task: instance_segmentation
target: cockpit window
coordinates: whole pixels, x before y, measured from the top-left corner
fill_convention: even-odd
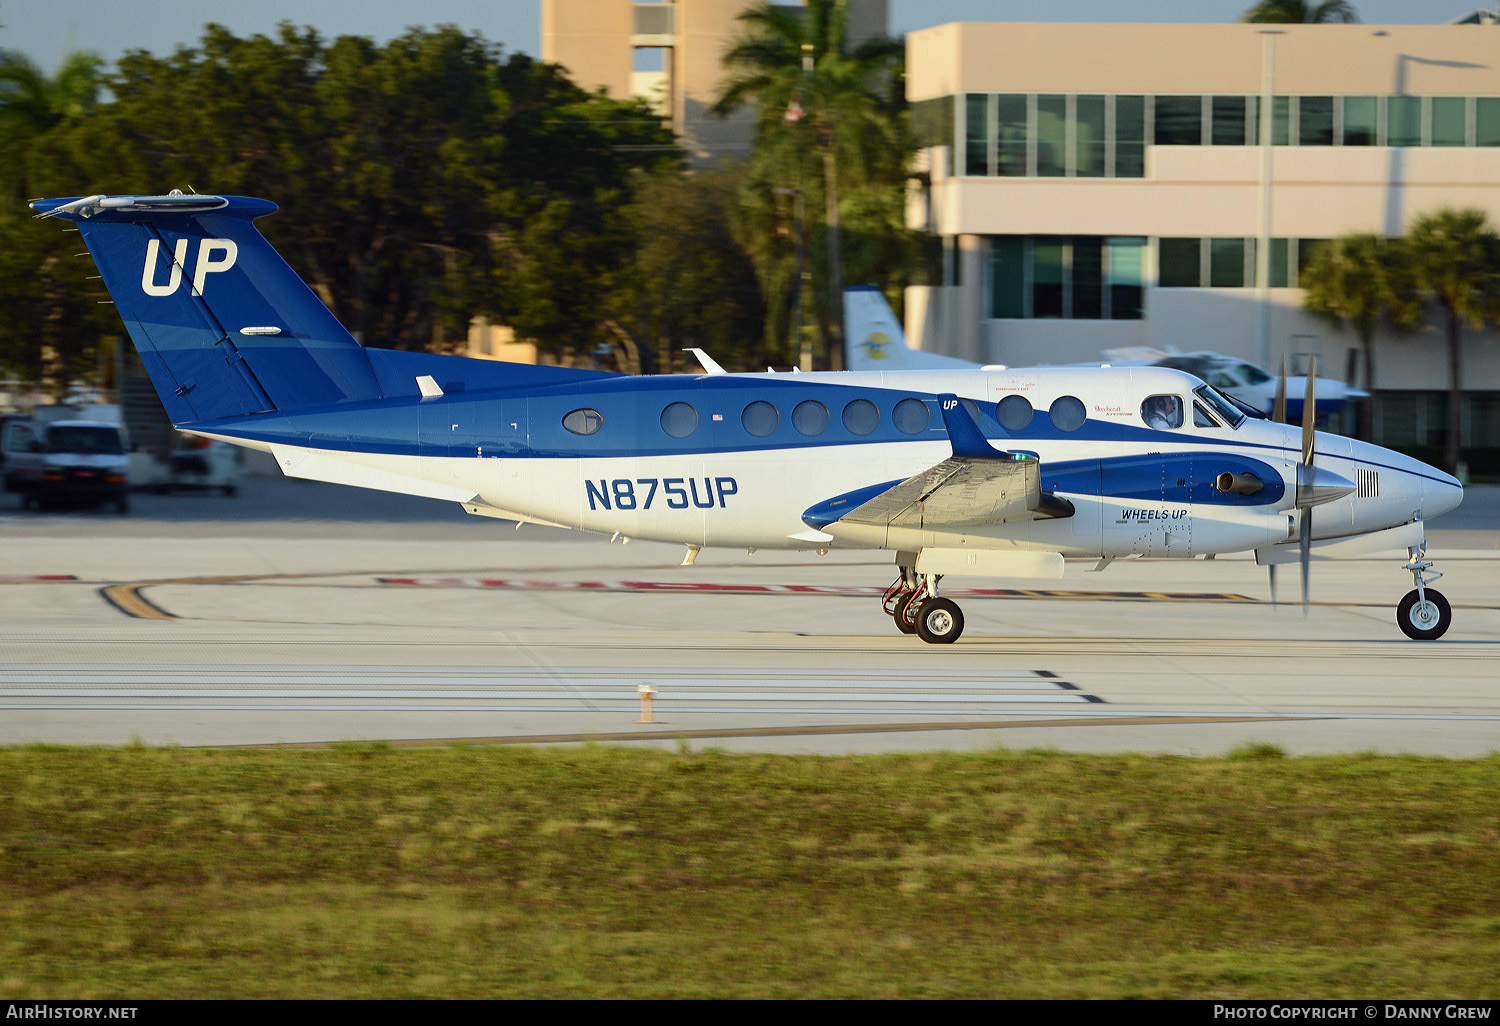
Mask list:
[[[1218,428],[1223,426],[1210,415],[1200,402],[1195,401],[1193,405],[1194,417],[1194,426],[1198,428]]]
[[[1175,395],[1160,394],[1148,397],[1142,404],[1141,415],[1147,426],[1159,429],[1171,429],[1180,428],[1183,423],[1183,413],[1181,399]]]
[[[1208,385],[1203,385],[1195,390],[1195,395],[1217,416],[1232,427],[1237,429],[1244,420],[1246,416],[1231,402]]]
[[[1238,368],[1240,374],[1251,384],[1261,384],[1272,380],[1271,376],[1258,367],[1248,364],[1240,364]]]

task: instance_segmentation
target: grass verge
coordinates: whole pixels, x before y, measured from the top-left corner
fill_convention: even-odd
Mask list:
[[[1500,757],[1472,760],[1364,756],[1284,758],[1273,746],[1248,747],[1222,759],[1015,752],[799,757],[601,748],[394,748],[375,745],[312,751],[25,747],[0,750],[0,998],[866,997],[1190,998],[1494,996],[1500,974]]]

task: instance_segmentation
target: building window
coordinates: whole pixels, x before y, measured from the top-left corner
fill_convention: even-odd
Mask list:
[[[1342,141],[1344,146],[1373,146],[1378,144],[1378,101],[1375,96],[1364,97],[1344,97],[1342,101]]]
[[[1156,145],[1200,145],[1202,141],[1202,118],[1203,98],[1199,96],[1157,96],[1154,100],[1154,141]]]
[[[1433,97],[1431,101],[1431,146],[1464,146],[1467,142],[1467,103],[1465,97]]]
[[[1334,102],[1332,96],[1303,96],[1298,98],[1298,143],[1303,146],[1332,146],[1334,139]]]
[[[1212,100],[1212,118],[1211,141],[1213,145],[1242,145],[1256,141],[1246,136],[1250,126],[1247,117],[1247,107],[1246,96],[1214,96]]]
[[[1246,252],[1248,239],[1243,238],[1217,238],[1209,240],[1210,260],[1209,285],[1213,287],[1243,287],[1247,286],[1246,275]]]
[[[992,236],[988,240],[989,317],[996,319],[1141,319],[1142,301],[1144,237],[1052,236]]]
[[[1500,98],[1477,98],[1476,103],[1476,136],[1475,145],[1480,146],[1500,146]]]
[[[1158,286],[1163,287],[1199,287],[1202,283],[1201,258],[1202,240],[1197,238],[1164,238],[1159,239],[1158,252]]]
[[[1422,140],[1421,121],[1421,98],[1408,96],[1387,97],[1387,122],[1386,145],[1394,147],[1408,147],[1421,145]]]
[[[1042,177],[1061,177],[1067,175],[1069,166],[1067,140],[1068,130],[1067,97],[1062,95],[1039,95],[1036,99],[1037,110],[1036,129],[1036,175]]]

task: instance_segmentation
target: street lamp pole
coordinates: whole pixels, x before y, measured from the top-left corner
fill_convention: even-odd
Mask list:
[[[812,371],[812,344],[804,329],[802,313],[803,299],[808,284],[807,264],[805,250],[804,203],[802,189],[778,187],[773,189],[773,194],[793,197],[794,226],[795,278],[792,305],[789,321],[789,351],[791,340],[795,339],[799,356],[798,365],[802,371]]]
[[[1257,326],[1259,363],[1264,367],[1270,367],[1270,276],[1271,260],[1273,141],[1274,103],[1274,37],[1284,32],[1277,29],[1259,29],[1262,39],[1262,87],[1258,111],[1261,158],[1259,189],[1259,226],[1256,250],[1256,278],[1258,287]]]

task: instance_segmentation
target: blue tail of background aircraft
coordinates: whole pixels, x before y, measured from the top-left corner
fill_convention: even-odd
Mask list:
[[[32,205],[40,214],[75,221],[172,422],[180,425],[273,411],[423,394],[416,378],[426,375],[444,390],[529,386],[601,375],[595,372],[486,363],[422,353],[366,349],[355,340],[258,231],[253,220],[277,210],[277,204],[253,198],[173,194],[162,196],[105,196],[39,201]]]

